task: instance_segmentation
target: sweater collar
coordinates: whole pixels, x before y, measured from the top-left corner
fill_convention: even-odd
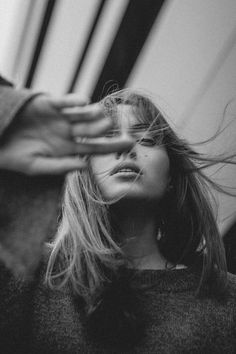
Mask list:
[[[142,270],[126,269],[126,275],[131,281],[133,285],[143,288],[155,288],[155,291],[164,292],[179,292],[189,290],[194,290],[196,291],[199,285],[201,275],[199,271],[195,269],[191,268],[182,268],[184,269],[154,270]]]

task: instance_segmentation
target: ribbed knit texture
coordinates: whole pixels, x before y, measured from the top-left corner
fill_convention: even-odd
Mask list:
[[[204,298],[197,298],[195,294],[199,281],[199,273],[188,269],[180,270],[144,270],[135,275],[133,271],[127,271],[131,277],[131,282],[142,289],[140,300],[144,326],[144,332],[135,345],[128,350],[119,348],[113,345],[106,345],[110,340],[103,339],[105,344],[96,342],[88,335],[86,327],[83,323],[82,308],[82,302],[67,289],[63,291],[49,290],[43,283],[43,278],[41,274],[38,279],[22,286],[9,279],[9,273],[1,277],[1,288],[4,284],[5,290],[0,299],[0,322],[5,329],[0,331],[2,337],[0,343],[7,345],[9,351],[0,350],[1,353],[59,354],[94,353],[189,353],[236,353],[236,325],[235,320],[236,298],[236,281],[234,276],[230,275],[229,286],[229,292],[225,300],[220,302],[216,299]]]

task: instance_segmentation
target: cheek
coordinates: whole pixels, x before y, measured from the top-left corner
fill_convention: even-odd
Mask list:
[[[114,166],[114,155],[112,154],[110,155],[101,155],[93,157],[90,160],[90,169],[93,175],[94,180],[100,191],[100,192],[104,198],[109,200],[112,196],[112,184],[111,186],[109,175]]]
[[[169,183],[170,179],[170,164],[168,155],[166,151],[158,151],[158,153],[152,156],[145,156],[145,159],[148,159],[149,174],[151,181],[151,183],[155,184],[155,186],[165,190]]]

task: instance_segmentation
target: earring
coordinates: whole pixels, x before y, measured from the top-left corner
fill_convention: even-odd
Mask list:
[[[157,241],[161,241],[160,240],[162,236],[160,228],[158,230],[157,237]]]

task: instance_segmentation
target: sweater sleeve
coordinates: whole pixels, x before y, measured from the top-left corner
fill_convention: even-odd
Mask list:
[[[18,89],[14,88],[12,84],[0,76],[0,137],[6,129],[12,122],[17,116],[18,111],[29,101],[38,94],[26,89]]]
[[[0,170],[0,259],[15,275],[25,275],[30,274],[34,271],[38,264],[41,256],[43,243],[47,238],[52,237],[56,230],[57,218],[60,206],[60,200],[61,192],[64,180],[63,176],[39,176],[31,177],[15,172]],[[2,135],[9,125],[13,123],[17,116],[18,111],[31,99],[36,95],[29,90],[20,90],[16,89],[8,82],[0,77],[0,141]]]

